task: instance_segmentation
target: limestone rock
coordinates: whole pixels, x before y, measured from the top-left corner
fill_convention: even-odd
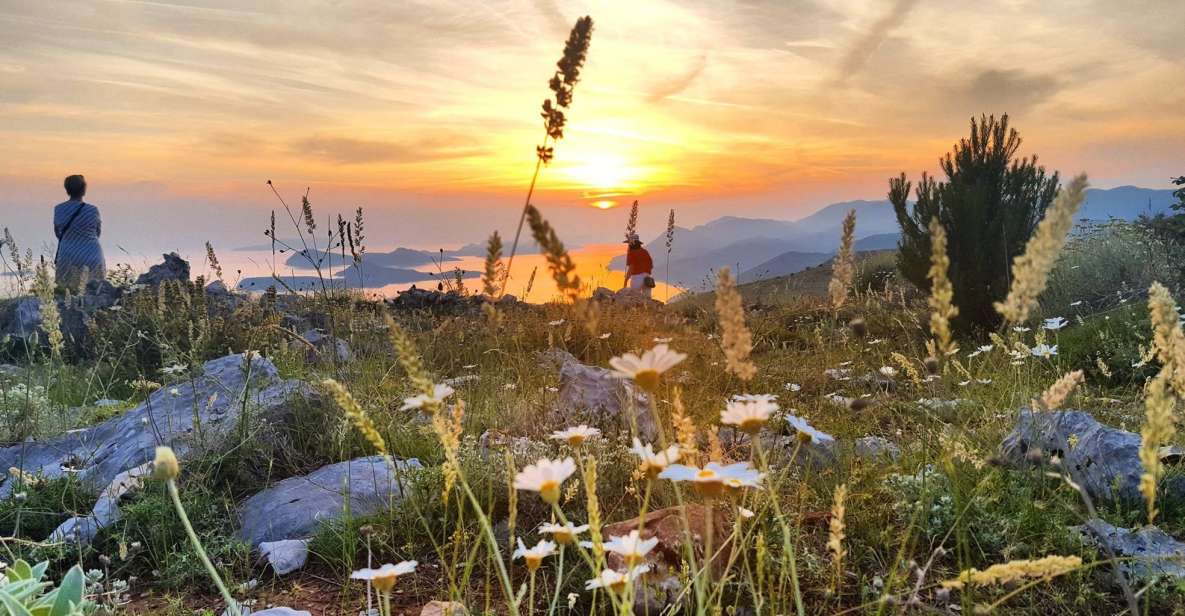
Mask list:
[[[177,388],[179,395],[175,397],[165,388],[152,393],[145,402],[118,416],[93,426],[41,441],[28,441],[0,449],[0,468],[18,468],[28,473],[54,478],[72,472],[94,487],[109,486],[122,473],[153,460],[157,444],[163,443],[172,447],[180,459],[184,460],[194,446],[201,444],[217,446],[233,429],[245,404],[252,418],[259,421],[281,420],[289,409],[291,400],[298,397],[308,398],[314,395],[310,387],[298,381],[281,379],[275,366],[268,359],[257,357],[249,362],[237,353],[206,362],[192,387]],[[11,482],[0,485],[0,497],[11,492]]]
[[[145,478],[151,474],[151,463],[145,463],[141,465],[119,474],[109,485],[100,492],[91,514],[84,516],[74,516],[66,520],[50,534],[49,540],[56,542],[72,542],[84,546],[90,544],[100,529],[116,522],[121,518],[119,503],[124,496],[141,487]]]
[[[290,477],[250,497],[239,506],[240,537],[256,547],[263,543],[311,537],[321,522],[342,516],[348,494],[350,513],[356,517],[364,517],[384,510],[403,498],[402,485],[409,479],[394,474],[382,456],[371,456],[328,465],[307,475]],[[398,475],[422,467],[417,460],[396,461]]]
[[[446,601],[432,601],[422,607],[420,612],[420,616],[467,616],[468,612],[464,605],[458,602]]]
[[[305,567],[308,559],[308,540],[302,539],[290,539],[280,541],[264,542],[259,545],[260,554],[271,566],[278,576],[282,576]]]
[[[1142,498],[1137,487],[1143,468],[1138,456],[1140,435],[1099,424],[1089,413],[1081,411],[1036,412],[1026,409],[1021,411],[1013,431],[1005,437],[1000,447],[1000,457],[1007,465],[1018,468],[1046,462],[1052,454],[1060,457],[1062,467],[1094,498],[1106,501],[1137,501]],[[1185,477],[1169,477],[1166,491],[1185,494]],[[1179,450],[1167,449],[1162,452],[1162,460],[1171,464],[1180,458]]]
[[[607,432],[615,430],[624,433],[630,433],[631,424],[635,424],[640,438],[651,441],[657,436],[657,430],[650,412],[648,397],[630,381],[616,376],[608,369],[582,364],[569,354],[559,351],[544,355],[544,360],[558,362],[560,380],[557,405],[552,414],[552,425],[569,425],[577,423],[586,423]]]
[[[1168,577],[1185,581],[1185,543],[1181,543],[1155,526],[1145,527],[1137,531],[1113,526],[1102,520],[1095,518],[1078,528],[1092,544],[1108,548],[1115,556],[1123,561],[1122,567],[1129,579],[1134,579],[1144,583],[1160,577]]]
[[[179,281],[188,281],[190,277],[190,264],[175,252],[162,255],[164,261],[150,267],[148,271],[140,275],[134,284],[155,287],[166,281],[174,280]]]
[[[293,342],[308,350],[307,362],[315,363],[319,360],[327,360],[342,363],[350,361],[353,357],[349,343],[342,339],[331,336],[317,329],[312,329],[300,335],[313,346],[309,348],[298,341]]]

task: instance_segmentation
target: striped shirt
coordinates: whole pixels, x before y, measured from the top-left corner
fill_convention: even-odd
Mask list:
[[[105,259],[99,240],[101,233],[101,220],[97,206],[73,199],[56,205],[54,211],[54,232],[59,241],[56,263],[57,279],[59,285],[75,286],[80,284],[78,277],[86,270],[90,279],[105,277]]]

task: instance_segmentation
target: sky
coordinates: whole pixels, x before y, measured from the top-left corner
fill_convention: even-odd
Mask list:
[[[613,242],[620,236],[631,200],[641,202],[643,233],[657,234],[674,208],[680,225],[691,226],[726,214],[794,219],[837,200],[884,198],[888,177],[936,170],[936,160],[966,133],[971,115],[1007,112],[1025,140],[1021,151],[1066,174],[1086,170],[1095,186],[1138,185],[1162,189],[1185,169],[1185,4],[1178,0],[838,0],[422,1],[0,0],[0,224],[35,246],[50,240],[49,207],[64,199],[60,181],[71,172],[88,176],[88,200],[102,207],[106,237],[130,253],[153,253],[210,242],[224,249],[261,242],[269,211],[280,205],[265,183],[270,179],[291,204],[307,189],[319,217],[365,208],[371,241],[380,245],[451,246],[481,240],[494,228],[513,233],[542,133],[538,111],[569,29],[577,17],[591,14],[596,27],[555,161],[542,172],[535,202],[570,244]]]

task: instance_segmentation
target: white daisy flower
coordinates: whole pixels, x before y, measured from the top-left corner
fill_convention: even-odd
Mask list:
[[[414,561],[403,561],[397,564],[385,564],[376,569],[366,568],[354,571],[351,575],[351,579],[361,580],[370,582],[379,592],[388,593],[393,588],[399,576],[409,574],[415,571],[418,563]]]
[[[560,485],[576,471],[575,461],[570,457],[559,460],[541,459],[534,464],[529,465],[516,474],[513,487],[520,490],[539,492],[542,499],[549,504],[557,504],[560,494]]]
[[[1058,355],[1058,345],[1052,345],[1052,346],[1042,343],[1031,348],[1030,352],[1034,357],[1049,358]]]
[[[538,532],[542,534],[550,534],[557,544],[569,544],[574,542],[577,536],[589,530],[589,525],[583,525],[577,526],[569,522],[564,524],[546,523],[539,527]]]
[[[609,541],[601,543],[605,551],[618,554],[625,558],[626,563],[631,564],[638,562],[657,546],[659,541],[656,536],[649,539],[642,539],[638,530],[633,530],[626,536],[612,536]]]
[[[400,409],[402,411],[414,409],[420,409],[426,406],[436,406],[442,404],[444,400],[455,393],[454,387],[444,384],[435,384],[432,395],[422,393],[406,399]]]
[[[785,390],[793,392],[797,392],[801,390],[801,385],[796,383],[787,383],[783,385]]]
[[[724,466],[716,462],[710,462],[702,468],[678,464],[669,465],[658,477],[665,479],[690,482],[703,496],[714,497],[722,495],[726,488],[758,487],[762,478],[762,474],[748,467],[748,463],[740,463]]]
[[[786,422],[796,431],[800,439],[806,442],[817,443],[833,441],[833,437],[816,429],[807,422],[807,420],[793,415],[786,415]]]
[[[670,349],[664,344],[659,344],[652,349],[644,352],[640,357],[632,353],[627,353],[622,356],[610,359],[609,363],[615,375],[622,378],[632,378],[641,388],[652,392],[657,389],[660,375],[686,359],[686,355]]]
[[[1050,318],[1043,320],[1043,329],[1051,331],[1056,331],[1065,327],[1069,323],[1063,317],[1057,316],[1059,317]]]
[[[650,570],[650,566],[646,564],[642,564],[628,570],[627,572],[623,573],[609,569],[602,571],[596,578],[586,581],[586,590],[593,590],[601,588],[605,588],[617,592],[623,590],[627,584],[634,581],[646,573]]]
[[[641,471],[652,477],[656,475],[671,464],[679,460],[680,456],[680,447],[676,444],[672,444],[666,449],[656,453],[651,444],[643,445],[638,438],[634,437],[630,451],[641,459]]]
[[[753,519],[757,514],[753,511],[744,507],[739,507],[738,512],[742,518],[747,519]]]
[[[534,546],[530,548],[526,547],[521,538],[517,540],[517,548],[512,555],[512,559],[523,558],[529,571],[535,571],[541,564],[543,559],[555,553],[557,545],[554,542],[546,540],[541,540]]]
[[[175,375],[180,374],[184,372],[188,369],[187,365],[176,363],[172,364],[172,365],[162,368],[161,372],[167,375]]]
[[[598,438],[601,434],[600,430],[581,423],[579,426],[571,427],[561,431],[556,431],[551,434],[550,438],[554,440],[566,441],[570,446],[577,447],[581,445],[586,441],[591,439]]]
[[[720,412],[720,420],[722,424],[735,426],[742,431],[754,433],[760,430],[779,407],[775,402],[764,399],[754,399],[750,400],[735,400],[728,403],[726,409]]]

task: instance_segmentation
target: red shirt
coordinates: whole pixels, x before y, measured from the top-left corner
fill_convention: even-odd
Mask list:
[[[642,248],[632,249],[632,248],[627,251],[627,269],[630,275],[645,274],[651,274],[653,269],[653,263],[651,255],[646,249]]]

